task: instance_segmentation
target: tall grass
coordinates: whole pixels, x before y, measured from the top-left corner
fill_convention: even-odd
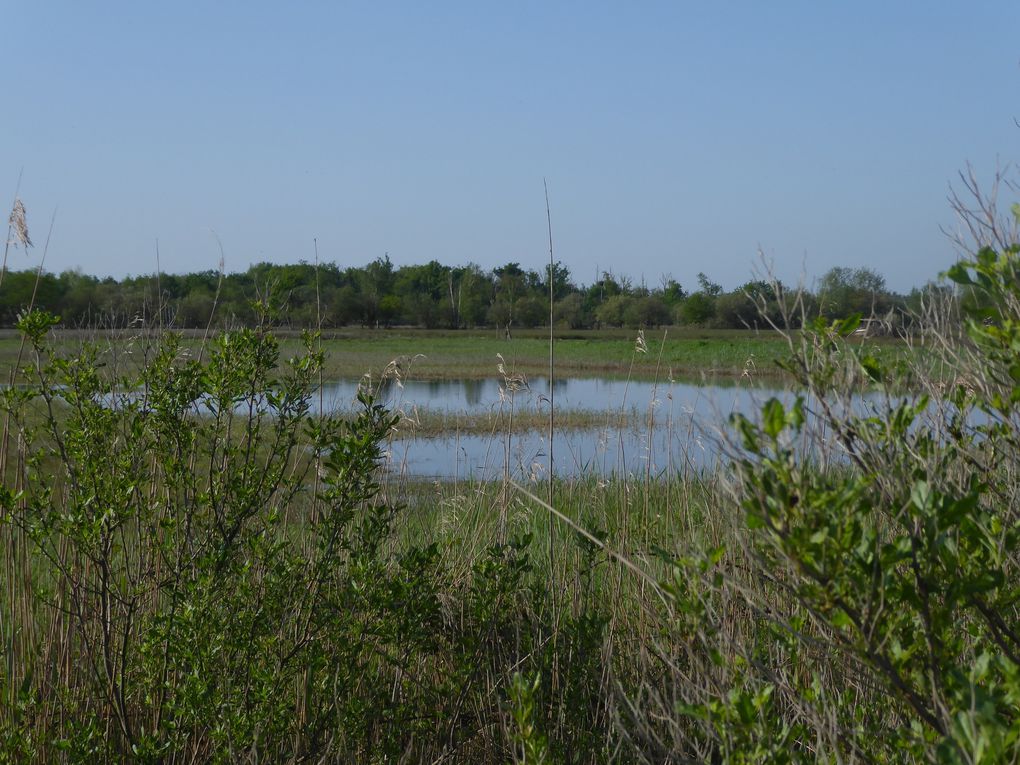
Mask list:
[[[503,482],[420,485],[373,477],[382,442],[395,423],[366,397],[360,419],[310,416],[323,361],[316,336],[306,337],[304,353],[280,365],[279,346],[268,327],[213,334],[199,359],[173,333],[137,333],[118,342],[84,342],[75,353],[48,344],[51,317],[31,311],[20,324],[30,352],[16,386],[5,389],[3,404],[15,435],[3,494],[5,706],[0,715],[1,750],[13,760],[193,761],[215,759],[346,760],[377,756],[505,762],[522,746],[518,704],[534,704],[533,727],[555,761],[612,760],[622,742],[613,724],[617,683],[635,672],[626,659],[642,614],[633,570],[665,571],[646,541],[653,538],[667,546],[695,493],[688,486],[587,479],[551,482],[565,526],[506,477]],[[639,508],[655,507],[655,530],[642,535],[630,517]],[[505,368],[508,407],[524,378]],[[631,605],[611,608],[607,593]],[[511,417],[501,438],[515,437]]]
[[[383,447],[397,420],[364,391],[354,416],[312,415],[327,360],[317,333],[304,335],[298,353],[282,353],[268,299],[258,327],[209,333],[197,354],[175,332],[138,332],[115,343],[86,339],[74,350],[50,341],[54,317],[28,310],[18,323],[27,349],[0,401],[10,427],[0,499],[3,586],[0,590],[0,762],[986,762],[1016,761],[1020,736],[1020,583],[1017,578],[1020,521],[1017,354],[1020,343],[1020,247],[984,249],[949,272],[974,298],[966,334],[944,304],[928,305],[918,354],[890,362],[874,344],[848,341],[857,321],[811,321],[792,294],[787,309],[806,321],[805,331],[784,333],[786,372],[800,384],[795,402],[765,401],[759,417],[736,417],[719,442],[728,459],[713,470],[695,470],[684,460],[668,475],[549,477],[545,497],[512,474],[509,451],[516,435],[513,393],[528,380],[509,360],[502,363],[507,415],[492,439],[505,458],[503,480],[422,483],[379,471]],[[630,348],[632,365],[652,354],[643,334]],[[656,381],[668,359],[665,336],[654,363]]]

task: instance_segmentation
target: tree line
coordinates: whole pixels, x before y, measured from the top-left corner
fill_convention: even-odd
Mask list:
[[[360,267],[342,267],[335,263],[255,264],[243,272],[227,273],[211,270],[190,273],[98,278],[73,269],[56,274],[31,270],[5,272],[0,287],[0,326],[13,327],[20,312],[30,305],[59,314],[65,326],[121,326],[162,322],[180,328],[199,328],[226,323],[245,325],[255,321],[256,303],[271,304],[282,325],[297,327],[376,327],[409,326],[451,329],[493,327],[510,329],[548,326],[550,291],[553,298],[553,320],[557,326],[571,329],[684,325],[718,328],[745,328],[783,321],[782,303],[789,298],[782,284],[753,279],[728,292],[702,272],[695,285],[684,286],[666,275],[654,287],[605,271],[593,284],[577,284],[562,262],[536,272],[514,261],[488,271],[475,264],[451,267],[433,260],[423,265],[394,266],[387,255]],[[810,313],[838,319],[857,312],[904,322],[928,290],[947,289],[930,284],[903,296],[888,289],[882,276],[870,268],[831,268],[810,292],[800,292]]]

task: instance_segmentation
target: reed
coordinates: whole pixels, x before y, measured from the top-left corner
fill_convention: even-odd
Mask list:
[[[847,339],[857,320],[816,321],[790,293],[783,327],[784,368],[800,392],[792,401],[768,400],[755,417],[738,416],[715,438],[726,459],[701,470],[687,454],[666,474],[546,476],[529,483],[512,466],[511,449],[528,422],[513,399],[529,382],[510,347],[497,358],[504,406],[491,426],[492,449],[504,457],[500,480],[411,481],[382,469],[384,445],[401,422],[372,398],[378,375],[367,380],[353,413],[321,410],[327,346],[315,332],[281,342],[267,295],[259,325],[186,338],[169,330],[80,335],[76,349],[52,339],[53,316],[29,309],[18,323],[25,348],[0,399],[10,437],[1,457],[0,762],[703,762],[1015,761],[1018,708],[1020,505],[1017,369],[1020,245],[998,252],[984,247],[949,273],[974,299],[976,314],[962,318],[943,303],[930,302],[907,356],[884,358],[881,345]],[[652,427],[670,354],[665,334],[654,355],[643,332],[627,343],[631,368],[649,364],[657,387],[650,402],[622,402],[616,425]],[[416,357],[387,363],[382,377],[404,383]],[[569,420],[548,420],[549,441]],[[550,377],[562,371],[550,352]]]

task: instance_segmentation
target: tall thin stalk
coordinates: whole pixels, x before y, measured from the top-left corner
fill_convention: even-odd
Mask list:
[[[17,181],[12,209],[9,221],[7,236],[5,240],[5,245],[2,266],[0,266],[0,285],[1,287],[6,274],[9,251],[13,238],[15,223],[18,212],[20,185],[23,173],[19,172],[18,181]],[[27,228],[24,236],[26,247],[31,245],[31,241],[27,238]],[[22,222],[23,224],[24,209],[22,205],[21,210]]]
[[[198,361],[200,364],[203,360],[215,314],[222,288],[225,276],[225,255],[222,243],[215,231],[212,233],[216,240],[220,253],[220,258],[218,264],[218,279],[217,286],[207,324],[204,333],[198,357]]]
[[[555,364],[554,341],[554,255],[548,187],[544,178],[543,181],[546,205],[549,248],[549,273],[548,277],[549,291],[549,413],[548,436],[548,503],[553,504],[554,466],[553,443],[555,432]],[[550,518],[550,564],[553,564],[552,522]]]
[[[32,246],[24,220],[25,215],[23,205],[16,199],[14,210],[11,215],[10,226],[21,242],[25,247]],[[33,309],[55,221],[56,210],[54,210],[41,258],[37,269],[28,311]],[[0,442],[0,476],[6,477],[10,429],[10,414],[6,413],[4,420],[2,438]],[[22,336],[16,361],[10,372],[9,385],[13,387],[16,381],[16,377],[23,357],[26,339]],[[3,275],[6,271],[6,249],[3,267],[0,271],[0,284]],[[10,232],[7,243],[9,247],[11,237]]]
[[[163,295],[161,287],[161,269],[159,243],[158,238],[155,241],[156,273],[155,277],[157,290],[157,298],[156,305],[158,314],[157,325],[160,337],[162,336],[164,327],[163,320],[164,316]]]
[[[313,238],[314,255],[315,259],[314,263],[316,306],[316,351],[321,354],[322,350],[321,332],[322,328],[322,319],[319,274],[319,255],[317,238]],[[322,367],[320,363],[318,371],[318,383],[319,417],[325,417]],[[321,463],[322,455],[316,449],[315,456],[314,496],[318,496],[320,478],[322,467]]]
[[[21,613],[17,613],[16,582],[31,583],[31,563],[25,531],[20,529],[16,538],[13,524],[7,543],[6,575],[11,584],[8,594],[10,605],[8,628],[9,635],[5,636],[0,623],[0,639],[10,644],[8,674],[10,685],[8,701],[13,708],[15,697],[15,671],[18,666],[17,656],[27,657],[30,652],[29,646],[34,644],[37,625],[32,617],[31,603],[27,598],[23,599]],[[25,222],[25,211],[20,199],[16,199],[9,223],[13,231],[8,233],[8,247],[13,233],[25,248],[32,245]],[[2,437],[0,441],[0,476],[7,481],[7,464],[10,445],[11,413],[7,411],[4,418]],[[56,211],[54,211],[37,271],[27,312],[33,309],[55,221]],[[24,334],[21,339],[17,359],[10,372],[9,385],[13,388],[22,360],[26,342]],[[16,469],[16,489],[20,489],[24,466],[24,456],[21,452],[20,445]],[[14,631],[14,625],[20,623],[24,626],[20,632]],[[6,250],[2,272],[6,272]]]

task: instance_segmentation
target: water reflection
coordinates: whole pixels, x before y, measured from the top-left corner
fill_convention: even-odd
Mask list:
[[[618,411],[653,406],[660,409],[666,401],[689,406],[710,399],[739,401],[775,395],[777,390],[748,384],[735,385],[730,381],[716,381],[697,383],[632,381],[600,378],[560,378],[555,381],[554,391],[557,410]],[[477,414],[491,411],[507,404],[508,395],[501,395],[501,381],[494,379],[469,380],[405,381],[400,384],[389,378],[375,385],[374,390],[379,402],[393,409],[427,411],[434,413],[455,413]],[[526,387],[512,394],[513,405],[519,410],[537,410],[548,405],[549,387],[547,378],[532,378]],[[360,380],[343,380],[324,384],[323,398],[327,409],[344,408],[355,400]]]
[[[712,467],[721,459],[716,441],[709,435],[695,430],[668,431],[660,426],[643,433],[633,429],[594,428],[557,433],[554,442],[554,470],[560,477],[593,474],[601,476],[643,476],[647,474],[653,478]],[[447,480],[497,480],[508,470],[514,479],[525,482],[540,479],[548,473],[548,442],[545,434],[529,431],[511,436],[508,443],[498,436],[459,435],[417,440],[395,440],[389,446],[386,468],[389,472],[409,477],[436,478]]]
[[[484,386],[483,381],[477,380],[465,380],[463,383],[464,387],[465,403],[468,407],[478,408],[481,404],[484,393]]]
[[[716,435],[734,411],[751,415],[770,395],[791,401],[791,393],[778,389],[726,384],[657,383],[597,378],[562,378],[555,381],[555,404],[561,416],[572,410],[607,413],[605,426],[559,429],[553,442],[554,472],[563,476],[584,474],[657,476],[713,467],[721,458]],[[548,440],[545,432],[523,431],[493,435],[451,434],[431,438],[395,439],[388,445],[387,469],[395,474],[451,480],[500,478],[507,469],[516,480],[539,479],[548,472]],[[375,390],[379,401],[392,409],[411,412],[484,414],[513,407],[515,412],[548,413],[548,379],[536,378],[525,388],[508,395],[496,379],[388,382]],[[324,399],[330,406],[343,408],[357,395],[357,380],[332,382],[325,387]],[[628,426],[610,425],[610,415],[621,412],[633,413]]]
[[[599,378],[564,378],[556,381],[555,392],[558,425],[553,446],[555,472],[565,477],[585,474],[657,477],[714,468],[724,459],[721,434],[729,432],[729,417],[737,412],[756,420],[762,404],[772,396],[789,406],[795,393],[781,388],[729,384],[631,381]],[[447,480],[496,480],[508,472],[517,480],[534,480],[548,474],[547,432],[520,428],[518,424],[514,431],[483,434],[448,432],[435,437],[393,438],[387,445],[386,470],[402,476]],[[539,377],[524,388],[508,394],[496,379],[397,382],[389,378],[375,387],[376,401],[410,416],[505,413],[512,408],[517,424],[522,414],[549,414],[548,381]],[[314,413],[351,411],[356,402],[360,381],[346,380],[324,384],[321,397],[315,394],[309,402]],[[848,402],[829,402],[838,410],[833,416],[881,416],[882,397],[877,394],[854,395]],[[139,390],[108,395],[110,407],[139,401]],[[195,404],[195,414],[212,414],[216,402],[204,398]],[[254,409],[271,414],[272,408],[265,399],[254,402]],[[571,425],[570,411],[586,412]]]
[[[559,425],[553,442],[554,470],[558,475],[628,475],[657,477],[714,468],[724,459],[721,434],[729,432],[729,416],[737,412],[756,420],[763,402],[774,396],[789,407],[795,394],[786,389],[719,382],[697,384],[673,382],[658,383],[597,378],[565,378],[556,380],[555,399]],[[508,472],[517,480],[537,480],[548,473],[548,443],[545,431],[517,428],[512,433],[446,433],[437,437],[394,438],[387,446],[386,470],[404,476],[446,480],[497,479]],[[549,406],[547,379],[537,378],[524,388],[508,394],[496,379],[397,382],[388,378],[373,390],[378,402],[413,416],[504,413],[547,415]],[[351,411],[356,402],[360,380],[330,382],[309,402],[314,413]],[[884,407],[891,404],[876,392],[829,403],[835,417],[884,417]],[[139,401],[140,390],[106,395],[107,405],[116,407]],[[195,403],[195,414],[212,414],[217,406],[210,398]],[[584,426],[570,425],[570,411],[585,411]],[[253,403],[254,409],[271,414],[272,406],[263,398]],[[943,419],[947,413],[930,403],[928,416]],[[978,412],[969,416],[975,426],[988,420]]]

